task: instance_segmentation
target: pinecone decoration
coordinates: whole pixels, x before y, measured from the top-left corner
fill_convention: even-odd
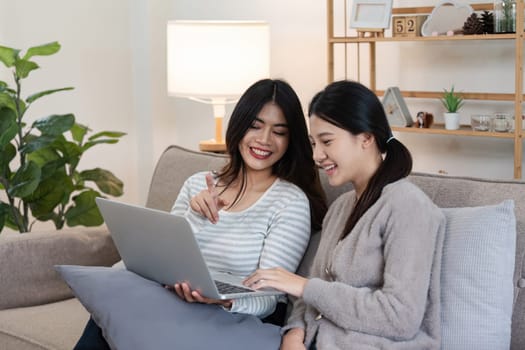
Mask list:
[[[482,34],[483,32],[483,24],[480,20],[477,14],[474,11],[467,19],[463,26],[463,33],[466,35],[478,34]]]
[[[483,25],[483,33],[490,34],[494,33],[494,17],[492,12],[487,11],[483,11],[481,15],[481,19],[480,20]]]

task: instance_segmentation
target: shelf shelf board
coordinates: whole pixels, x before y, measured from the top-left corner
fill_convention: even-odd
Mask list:
[[[335,44],[356,43],[388,42],[402,42],[433,41],[462,41],[469,40],[467,41],[478,40],[507,40],[516,39],[516,33],[509,33],[507,34],[492,34],[470,35],[439,36],[431,36],[423,37],[425,36],[411,37],[366,37],[362,38],[355,36],[350,37],[338,36],[329,39],[329,43]]]
[[[504,101],[508,101],[515,102],[515,94],[511,93],[487,93],[465,92],[460,92],[462,97],[467,100],[477,100]],[[412,91],[402,90],[401,93],[404,98],[417,98],[436,99],[440,99],[444,96],[442,91]],[[385,92],[384,90],[375,90],[376,95],[383,96]],[[522,99],[525,99],[525,95],[523,95]]]
[[[436,7],[397,7],[392,9],[392,15],[407,14],[430,14]],[[493,11],[493,2],[489,3],[473,3],[469,4],[473,9],[475,11]]]
[[[427,134],[450,135],[467,136],[484,137],[497,138],[514,139],[514,132],[499,132],[477,131],[473,131],[469,125],[461,125],[459,130],[446,130],[443,124],[434,124],[429,128],[405,127],[392,126],[391,129],[397,132],[412,133]]]

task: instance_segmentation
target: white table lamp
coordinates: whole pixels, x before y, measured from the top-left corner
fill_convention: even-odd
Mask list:
[[[201,142],[201,150],[205,144],[224,146],[224,142],[222,134],[222,121],[225,114],[225,105],[236,101],[243,92],[257,80],[269,77],[270,45],[268,23],[260,21],[177,21],[168,21],[167,30],[167,75],[168,95],[173,96],[184,97],[212,105],[215,119],[215,139]]]

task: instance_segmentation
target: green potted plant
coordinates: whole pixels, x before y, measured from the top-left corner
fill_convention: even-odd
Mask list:
[[[442,95],[441,101],[447,111],[444,114],[445,125],[445,129],[450,130],[454,130],[459,129],[459,121],[460,117],[458,111],[463,106],[464,100],[460,94],[454,91],[454,86],[452,86],[450,91],[444,90],[443,97]]]
[[[12,86],[0,80],[0,188],[5,194],[0,200],[0,232],[6,227],[22,232],[28,232],[36,221],[52,221],[57,229],[61,229],[64,225],[73,226],[79,225],[90,226],[102,225],[103,221],[95,202],[95,197],[104,195],[119,196],[123,193],[123,182],[109,171],[101,168],[79,170],[78,166],[83,154],[94,146],[115,143],[125,134],[121,132],[105,131],[92,134],[87,126],[77,123],[73,114],[53,115],[37,119],[31,123],[24,119],[31,105],[48,95],[73,89],[69,87],[42,91],[23,97],[22,90],[22,82],[32,71],[40,67],[32,60],[36,56],[54,55],[60,48],[58,41],[47,44],[29,48],[22,57],[21,50],[0,46],[0,62],[11,71],[14,83]]]

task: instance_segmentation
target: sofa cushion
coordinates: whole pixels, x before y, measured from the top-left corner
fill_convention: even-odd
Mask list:
[[[72,294],[69,288],[57,274],[53,267],[56,264],[106,265],[110,265],[118,261],[119,256],[106,228],[102,226],[97,228],[77,228],[35,233],[0,235],[0,254],[3,262],[10,262],[0,264],[0,310],[18,307],[38,305],[71,298]]]
[[[0,349],[7,350],[71,350],[77,342],[89,318],[89,314],[76,298],[72,298],[58,302],[30,307],[26,307],[3,310],[0,313]]]
[[[466,177],[437,175],[433,174],[414,173],[408,178],[419,187],[440,207],[461,207],[489,205],[508,199],[514,200],[515,205],[516,227],[517,231],[514,282],[514,307],[512,325],[512,335],[511,350],[525,350],[525,282],[520,283],[525,277],[525,182],[513,180],[494,180]]]
[[[94,320],[101,328],[105,338],[112,349],[140,350],[145,349],[217,349],[242,350],[246,349],[257,350],[278,349],[280,344],[280,327],[263,323],[254,316],[229,313],[216,305],[192,304],[184,302],[173,293],[155,282],[143,278],[129,270],[101,267],[67,266],[57,266],[58,271],[71,287],[77,297],[91,314]]]
[[[226,163],[227,155],[207,153],[189,150],[178,146],[170,146],[162,154],[154,172],[150,186],[146,206],[152,208],[165,211],[170,211],[184,181],[192,175],[198,172],[208,170],[218,170]]]
[[[443,248],[442,269],[442,348],[449,350],[462,350],[467,349],[488,350],[509,349],[510,344],[513,295],[514,290],[513,281],[516,228],[513,201],[508,200],[498,205],[479,207],[453,208],[442,209],[448,221]]]
[[[517,280],[515,284],[515,299],[512,323],[513,329],[512,333],[511,350],[520,350],[525,348],[525,234],[518,234],[516,250],[516,270]]]

